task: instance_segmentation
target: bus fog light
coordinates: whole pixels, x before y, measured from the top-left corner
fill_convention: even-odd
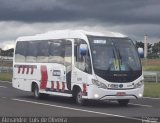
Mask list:
[[[139,93],[139,97],[142,97],[142,95],[143,94]]]
[[[98,94],[94,94],[94,97],[97,98],[100,96]]]

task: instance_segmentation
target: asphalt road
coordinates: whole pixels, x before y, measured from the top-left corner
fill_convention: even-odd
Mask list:
[[[0,81],[0,117],[54,117],[65,117],[70,118],[68,121],[72,120],[76,122],[79,121],[83,122],[89,120],[89,122],[93,120],[93,122],[105,121],[106,120],[110,122],[114,121],[123,122],[131,122],[135,123],[138,122],[142,123],[142,120],[146,120],[151,119],[156,120],[159,116],[160,118],[160,99],[146,98],[141,99],[137,100],[131,100],[128,106],[124,107],[119,106],[117,102],[114,101],[110,102],[109,101],[105,102],[87,102],[90,104],[83,106],[79,106],[75,104],[71,98],[53,96],[49,96],[47,99],[43,100],[37,100],[33,98],[33,94],[30,92],[26,92],[12,88],[12,84],[8,82],[4,82]]]

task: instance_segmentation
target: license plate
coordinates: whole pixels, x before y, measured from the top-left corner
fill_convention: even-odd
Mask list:
[[[127,94],[124,92],[117,92],[117,94],[115,95],[120,96],[125,96]]]

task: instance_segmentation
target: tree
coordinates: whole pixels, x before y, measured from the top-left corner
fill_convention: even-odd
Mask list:
[[[14,48],[13,50],[13,48],[11,49],[5,50],[1,50],[1,54],[0,55],[2,56],[6,56],[13,57]]]
[[[144,50],[144,44],[145,43],[141,42],[136,41],[136,44],[135,44],[137,48],[143,48]]]
[[[152,50],[153,54],[160,54],[160,40],[158,43],[154,43],[153,47],[152,45]]]
[[[141,42],[136,41],[136,44],[135,44],[137,48],[143,48],[144,50],[144,44],[145,43]],[[152,44],[148,43],[147,44],[148,53],[151,53]]]

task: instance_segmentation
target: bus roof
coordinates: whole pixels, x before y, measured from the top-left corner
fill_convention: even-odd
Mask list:
[[[16,40],[19,41],[23,41],[38,40],[56,39],[61,39],[66,38],[64,39],[76,38],[80,38],[85,40],[87,39],[87,35],[94,36],[112,37],[116,37],[123,38],[128,37],[120,33],[113,32],[109,32],[109,31],[104,33],[98,32],[93,32],[81,30],[57,30],[55,31],[50,31],[45,33],[39,34],[37,34],[33,36],[28,36],[20,37]]]

